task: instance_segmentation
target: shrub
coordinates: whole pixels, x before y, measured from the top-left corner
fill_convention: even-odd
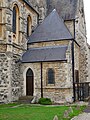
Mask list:
[[[49,98],[40,98],[38,103],[44,105],[51,105],[52,103],[51,99]]]

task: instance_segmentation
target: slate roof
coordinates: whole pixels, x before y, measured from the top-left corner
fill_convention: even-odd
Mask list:
[[[35,48],[31,48],[24,53],[22,57],[22,63],[27,63],[40,62],[55,61],[65,61],[66,59],[66,54],[67,46],[54,46],[52,47]]]
[[[75,19],[75,15],[77,8],[78,0],[47,0],[47,9],[48,7],[47,11],[48,9],[47,14],[52,13],[50,12],[54,9],[56,9],[58,13],[64,20],[68,20]]]
[[[73,38],[69,31],[65,25],[62,18],[58,15],[57,11],[54,9],[45,19],[42,23],[42,24],[39,25],[29,38],[28,44],[29,43],[33,43],[37,42],[35,43],[39,42],[48,41],[60,40],[73,39]]]

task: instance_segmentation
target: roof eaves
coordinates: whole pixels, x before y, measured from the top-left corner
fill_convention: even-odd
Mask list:
[[[47,62],[67,62],[67,59],[63,59],[61,60],[50,60],[46,61],[48,60],[44,61],[29,61],[25,62],[21,60],[22,63],[34,63]]]
[[[40,41],[34,41],[36,42],[32,41],[31,42],[29,41],[26,43],[28,44],[39,43],[43,42],[47,42],[58,41],[71,40],[69,41],[74,40],[73,36],[70,40],[70,38],[68,39],[62,39],[52,40]]]

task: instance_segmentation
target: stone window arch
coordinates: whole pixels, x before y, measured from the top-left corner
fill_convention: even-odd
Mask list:
[[[19,33],[19,9],[17,5],[18,4],[14,4],[13,9],[13,13],[12,24],[12,28],[14,41],[15,43],[16,39],[18,43]]]
[[[47,73],[48,78],[48,82],[47,80],[48,84],[55,84],[55,73],[53,69],[51,68],[48,69],[48,75]]]
[[[33,96],[34,90],[34,75],[32,69],[29,68],[27,71],[26,76],[26,95],[29,96],[27,95],[32,96]]]
[[[27,36],[28,38],[31,34],[32,21],[31,17],[32,16],[28,15],[27,20]]]
[[[2,23],[2,9],[0,9],[0,23]],[[0,37],[2,37],[2,24],[0,24]]]

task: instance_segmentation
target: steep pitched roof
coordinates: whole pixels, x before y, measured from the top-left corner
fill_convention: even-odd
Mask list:
[[[48,10],[47,8],[47,14],[48,14],[54,9],[56,9],[59,15],[65,20],[75,19],[75,12],[76,14],[78,0],[47,0],[47,6]]]
[[[49,14],[50,15],[46,17],[42,24],[39,25],[29,38],[28,44],[29,43],[40,42],[44,41],[48,41],[61,40],[71,39],[73,38],[69,31],[65,25],[62,19],[62,17],[61,19],[55,9]]]
[[[67,46],[54,46],[52,47],[35,48],[31,48],[24,53],[22,57],[22,62],[25,63],[39,62],[54,61],[65,61],[66,59],[66,54]]]

